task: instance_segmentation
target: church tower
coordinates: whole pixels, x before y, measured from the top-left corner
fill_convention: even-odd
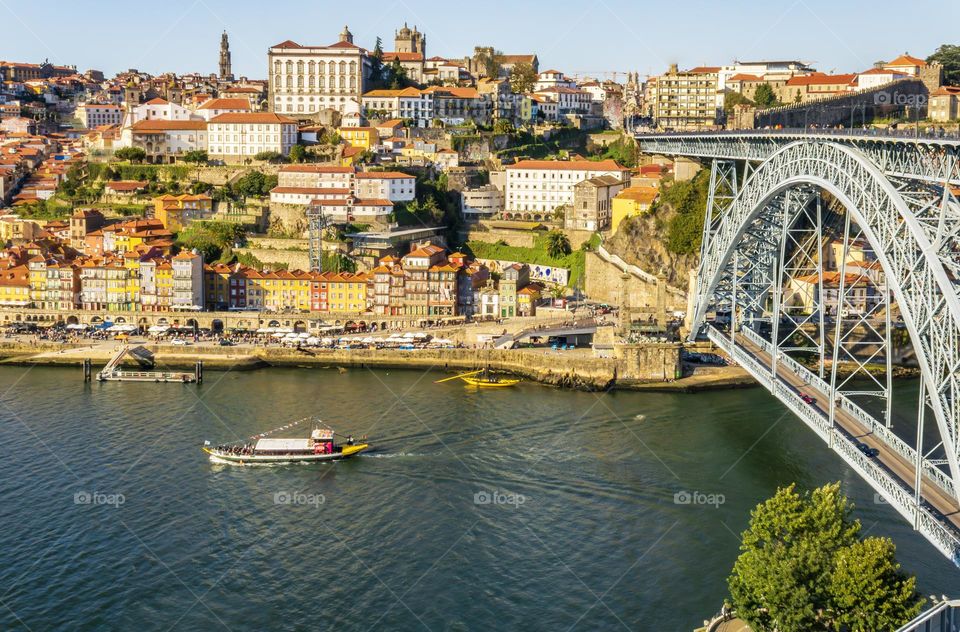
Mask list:
[[[353,42],[353,35],[345,25],[343,30],[339,36],[339,42],[344,42],[352,44]]]
[[[395,32],[395,42],[394,51],[402,53],[418,53],[425,56],[425,36],[417,30],[416,26],[411,30],[405,22],[403,27]]]
[[[231,64],[231,54],[229,48],[228,34],[224,31],[221,37],[219,63],[219,78],[224,81],[229,81],[233,80]]]

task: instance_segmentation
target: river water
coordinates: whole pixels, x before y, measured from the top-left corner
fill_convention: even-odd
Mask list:
[[[516,630],[690,630],[719,609],[750,509],[789,481],[809,487],[838,479],[855,502],[865,532],[893,537],[905,568],[918,576],[923,594],[960,593],[960,573],[918,535],[773,397],[758,388],[700,394],[581,393],[523,384],[514,389],[478,391],[457,382],[433,384],[443,374],[408,371],[273,369],[251,372],[208,373],[204,385],[82,384],[79,369],[1,368],[0,378],[0,630]],[[377,451],[339,464],[254,468],[213,465],[198,446],[240,439],[316,413],[343,433],[370,434]]]

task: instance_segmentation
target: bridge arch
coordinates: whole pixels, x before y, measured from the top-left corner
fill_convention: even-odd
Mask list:
[[[785,191],[809,185],[828,192],[840,203],[861,228],[864,237],[874,249],[886,277],[886,284],[896,301],[915,350],[932,411],[935,416],[955,490],[960,491],[960,353],[960,298],[945,265],[951,256],[937,229],[921,220],[891,180],[872,162],[857,149],[836,143],[798,141],[784,146],[759,165],[746,181],[727,209],[705,236],[693,324],[696,331],[703,323],[709,306],[730,268],[732,258],[750,229]],[[796,217],[784,217],[783,222],[789,224]]]

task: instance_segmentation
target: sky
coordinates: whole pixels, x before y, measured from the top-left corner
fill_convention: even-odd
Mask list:
[[[427,34],[427,55],[461,59],[477,45],[491,45],[507,54],[537,53],[542,71],[552,67],[571,75],[611,78],[610,72],[638,71],[643,76],[662,73],[673,62],[682,68],[764,59],[797,59],[813,63],[820,71],[852,72],[866,70],[877,60],[889,60],[905,52],[924,58],[944,43],[960,44],[960,0],[871,1],[849,0],[790,0],[761,2],[738,0],[619,0],[475,1],[377,0],[362,2],[315,0],[179,0],[136,2],[129,0],[53,0],[41,1],[0,0],[0,59],[27,62],[50,61],[57,64],[74,64],[82,71],[94,67],[110,76],[132,67],[155,75],[166,71],[211,73],[217,70],[220,33],[226,29],[230,38],[234,75],[265,79],[267,47],[288,39],[307,45],[333,44],[345,24],[350,26],[356,44],[372,49],[377,36],[382,37],[385,50],[392,50],[394,31],[406,22]]]

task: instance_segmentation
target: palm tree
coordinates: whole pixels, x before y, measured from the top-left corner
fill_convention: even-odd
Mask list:
[[[571,246],[568,238],[561,230],[550,230],[546,236],[546,250],[548,255],[553,258],[559,258],[571,253]]]

